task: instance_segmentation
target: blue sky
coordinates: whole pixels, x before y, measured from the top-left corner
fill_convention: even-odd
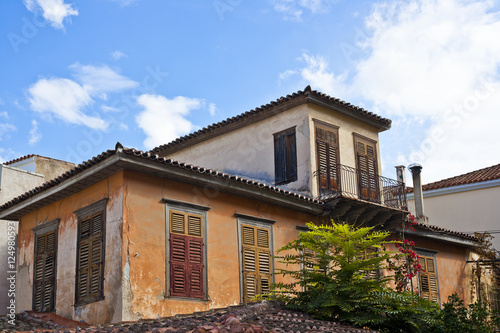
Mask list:
[[[500,130],[500,6],[498,1],[410,0],[406,1],[286,0],[208,0],[204,1],[150,0],[26,0],[0,2],[0,162],[32,153],[79,163],[113,147],[118,140],[125,146],[146,150],[213,123],[249,110],[310,85],[315,89],[342,99],[393,120],[393,129],[380,134],[384,176],[395,178],[394,165],[418,162],[422,164],[424,182],[430,182],[499,163],[500,142],[496,133]]]

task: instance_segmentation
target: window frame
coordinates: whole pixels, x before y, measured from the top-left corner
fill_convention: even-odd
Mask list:
[[[426,249],[421,249],[417,248],[415,252],[419,255],[419,258],[430,258],[434,260],[434,268],[435,272],[434,274],[436,279],[437,297],[437,302],[439,305],[441,304],[439,280],[437,262],[437,251]],[[418,275],[418,286],[419,294],[422,298],[422,293],[421,278],[422,274],[427,274],[425,273],[419,272]],[[428,298],[428,299],[432,301],[432,299]]]
[[[239,262],[240,284],[240,302],[241,304],[245,303],[245,296],[244,292],[245,290],[244,281],[243,252],[242,227],[246,225],[258,228],[268,229],[269,233],[270,266],[271,284],[275,283],[274,270],[275,272],[274,257],[273,225],[276,221],[272,220],[239,213],[235,213],[235,217],[237,218],[238,251]]]
[[[290,183],[298,180],[297,138],[296,137],[296,126],[291,127],[273,134],[274,157],[275,175],[275,185],[281,185]],[[290,150],[287,145],[287,137],[293,135],[293,147],[292,152],[290,157],[289,152]],[[290,168],[295,170],[292,175],[288,176],[288,172]],[[280,156],[280,148],[284,150],[282,159]],[[283,180],[280,176],[278,178],[279,172],[283,172]],[[290,158],[291,162],[288,163]]]
[[[104,291],[106,252],[106,211],[108,198],[105,198],[86,206],[73,212],[77,217],[77,236],[76,259],[75,282],[75,302],[74,306],[76,307],[101,301],[105,299]],[[98,215],[98,214],[102,214],[102,228],[101,232],[102,242],[102,250],[101,279],[99,287],[100,291],[97,297],[84,300],[79,300],[78,286],[79,268],[78,269],[81,240],[80,236],[81,232],[81,223],[88,218]]]
[[[165,236],[166,242],[165,246],[166,251],[165,264],[166,281],[164,297],[171,299],[180,299],[196,301],[208,301],[209,299],[208,289],[207,250],[207,236],[208,216],[207,212],[211,209],[211,207],[175,200],[163,198],[162,201],[165,205]],[[192,297],[171,295],[171,273],[170,250],[171,233],[170,226],[170,213],[173,211],[187,214],[198,215],[202,217],[202,232],[203,250],[203,298],[196,297]]]
[[[53,289],[53,308],[47,311],[42,312],[56,312],[57,290],[57,273],[58,251],[58,241],[59,237],[58,234],[58,230],[60,219],[56,219],[37,226],[31,229],[35,235],[34,249],[33,266],[33,276],[32,299],[32,311],[36,311],[35,309],[36,289],[35,291],[36,275],[36,265],[38,242],[38,237],[51,232],[55,232],[55,236],[54,267],[54,273],[53,280],[54,278]]]
[[[377,141],[364,136],[357,133],[353,132],[353,141],[354,147],[353,151],[355,156],[355,167],[357,175],[357,182],[358,198],[372,202],[380,203],[382,199],[381,189],[381,185],[379,182],[379,158],[378,154]],[[363,186],[362,182],[361,173],[363,171],[360,167],[360,162],[358,150],[358,141],[365,145],[364,154],[366,161],[366,171],[367,183],[366,187],[367,195],[363,195],[362,190]],[[369,172],[369,159],[366,146],[369,145],[373,147],[374,159],[374,175]],[[374,187],[372,186],[372,180]]]

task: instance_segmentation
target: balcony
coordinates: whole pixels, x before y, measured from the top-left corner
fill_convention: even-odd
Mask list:
[[[315,172],[315,175],[318,179],[319,195],[321,200],[328,200],[338,198],[349,198],[378,204],[387,207],[402,210],[407,210],[405,184],[370,172],[364,171],[340,164],[336,164],[333,168],[322,168]]]

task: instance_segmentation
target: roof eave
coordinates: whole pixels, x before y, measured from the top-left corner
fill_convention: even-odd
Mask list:
[[[410,235],[426,238],[460,246],[471,248],[476,248],[480,246],[479,242],[469,239],[464,238],[459,236],[433,230],[416,229],[415,231],[405,230],[405,234]],[[396,228],[395,231],[400,232],[403,230],[400,228]]]
[[[81,190],[83,184],[86,188],[122,170],[128,170],[152,174],[160,177],[198,185],[218,188],[222,191],[228,192],[255,199],[259,199],[276,205],[288,207],[301,211],[313,214],[322,214],[324,209],[320,204],[302,200],[293,196],[288,196],[264,187],[256,186],[252,187],[251,185],[217,177],[204,173],[200,173],[136,156],[122,152],[118,152],[108,157],[102,161],[54,186],[32,196],[0,212],[0,219],[11,220],[18,220],[23,216],[35,210],[69,196]]]

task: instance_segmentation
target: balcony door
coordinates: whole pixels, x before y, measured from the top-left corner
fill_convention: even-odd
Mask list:
[[[358,195],[360,199],[375,202],[380,202],[380,197],[379,186],[377,176],[377,156],[375,148],[376,142],[371,140],[362,138],[355,136],[356,157],[358,180]]]
[[[334,192],[340,190],[340,177],[338,167],[339,162],[338,157],[338,127],[320,122],[316,120],[315,132],[316,140],[316,145],[318,173],[318,178],[320,193],[324,193],[330,191]]]

